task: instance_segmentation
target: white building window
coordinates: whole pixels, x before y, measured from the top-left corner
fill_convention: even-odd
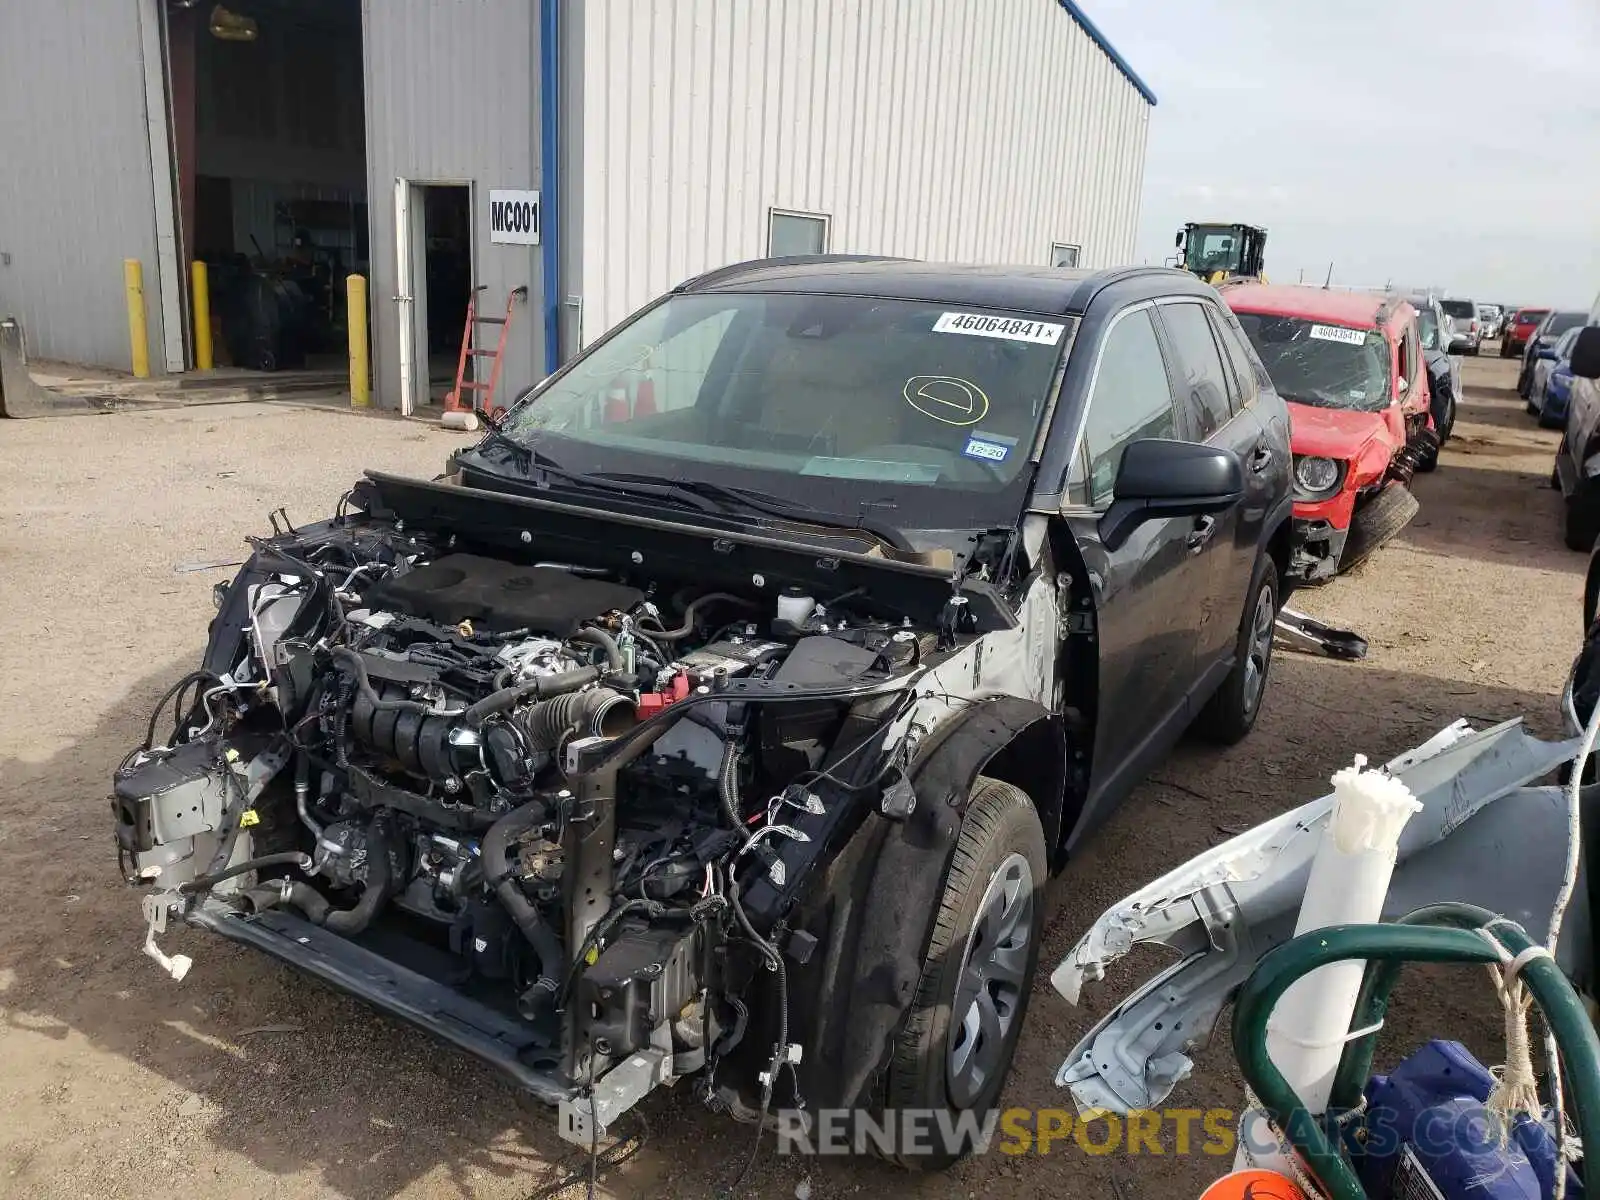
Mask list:
[[[1066,243],[1056,242],[1051,245],[1051,266],[1056,267],[1074,268],[1078,266],[1081,252],[1081,246]]]
[[[823,254],[828,252],[830,217],[826,215],[773,208],[769,210],[769,255],[774,257]]]

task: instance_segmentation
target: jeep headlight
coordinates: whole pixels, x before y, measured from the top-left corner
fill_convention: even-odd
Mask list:
[[[1316,456],[1296,457],[1294,468],[1296,488],[1304,498],[1321,499],[1331,495],[1339,488],[1343,474],[1343,464],[1332,458]]]

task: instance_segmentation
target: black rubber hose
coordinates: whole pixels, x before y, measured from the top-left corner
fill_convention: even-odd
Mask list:
[[[492,693],[462,711],[459,718],[467,725],[477,725],[489,716],[506,711],[525,699],[544,699],[576,691],[599,679],[602,671],[596,667],[588,667],[561,673],[540,677]]]
[[[289,851],[270,854],[245,861],[228,868],[199,876],[192,880],[179,885],[178,892],[183,895],[192,895],[210,891],[219,883],[255,870],[279,866],[293,866],[305,871],[311,870],[312,861],[308,855],[297,851]]]
[[[615,639],[605,630],[595,627],[584,627],[572,634],[570,640],[576,642],[587,642],[600,646],[605,652],[608,665],[612,670],[621,671],[625,665],[622,653]]]
[[[684,616],[684,624],[676,629],[669,630],[662,628],[647,631],[654,637],[670,641],[687,637],[695,629],[695,616],[700,607],[714,601],[723,601],[749,607],[758,607],[755,603],[742,597],[728,593],[714,592],[699,597],[687,605]]]
[[[373,687],[361,654],[346,647],[334,647],[329,651],[333,658],[350,666],[355,678],[357,686],[363,695],[376,711],[408,711],[430,714],[434,711],[429,704],[409,699],[383,699]]]
[[[384,818],[377,818],[366,829],[366,876],[364,888],[355,906],[347,910],[331,910],[321,923],[325,928],[345,936],[351,936],[365,930],[390,896],[397,881],[391,879],[390,844]]]
[[[535,704],[519,717],[521,726],[532,748],[547,751],[557,748],[569,734],[612,736],[622,733],[636,723],[636,714],[631,700],[622,693],[609,688],[593,688],[554,697]]]
[[[326,924],[331,908],[329,901],[319,892],[307,883],[297,881],[289,886],[282,897],[282,901],[300,910],[310,922],[320,926]]]
[[[557,999],[562,960],[562,948],[557,936],[520,889],[509,868],[509,854],[513,839],[547,820],[548,810],[542,801],[533,801],[511,811],[495,823],[484,837],[480,847],[480,855],[486,880],[492,881],[496,895],[524,936],[538,961],[538,978],[532,989],[541,1008],[548,1007]]]

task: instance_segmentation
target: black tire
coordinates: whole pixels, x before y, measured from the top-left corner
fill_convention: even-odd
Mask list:
[[[961,1111],[973,1111],[981,1121],[997,1106],[1022,1027],[1038,959],[1043,919],[1043,892],[1048,866],[1043,830],[1033,803],[1023,791],[1007,783],[980,775],[975,782],[949,867],[913,1002],[896,1040],[883,1091],[884,1109],[945,1109],[955,1118]],[[997,1047],[986,1030],[974,1036],[965,1031],[957,1008],[972,1012],[981,1006],[969,975],[969,955],[987,948],[977,927],[979,915],[999,900],[1011,911],[1001,870],[1016,871],[1019,860],[1027,865],[1028,884],[1016,882],[1015,901],[1028,904],[1027,914],[1013,914],[1027,929],[1020,976],[1014,984],[991,980],[981,986],[990,995],[989,1007],[1004,1023]],[[930,1153],[911,1153],[903,1146],[893,1160],[910,1169],[944,1169],[972,1152],[971,1144],[961,1147],[933,1146]],[[964,1046],[972,1058],[981,1054],[991,1065],[980,1081],[954,1074],[955,1051]],[[993,955],[979,970],[991,970],[1002,961]]]
[[[1456,417],[1456,402],[1453,394],[1447,392],[1444,397],[1442,408],[1442,413],[1435,414],[1435,430],[1441,447],[1447,443],[1453,432],[1453,428]]]
[[[1467,356],[1475,357],[1479,357],[1479,346],[1474,345],[1466,351]]]
[[[1412,520],[1420,509],[1420,504],[1406,487],[1398,483],[1391,483],[1367,503],[1356,510],[1339,567],[1341,575],[1362,564]]]
[[[1224,745],[1232,745],[1242,740],[1253,729],[1269,684],[1273,647],[1274,623],[1282,603],[1277,564],[1266,554],[1259,557],[1251,582],[1237,635],[1234,667],[1194,720],[1193,729],[1200,737]]]
[[[1568,549],[1585,553],[1591,552],[1600,536],[1600,509],[1593,494],[1580,490],[1565,499],[1563,519],[1563,540]]]

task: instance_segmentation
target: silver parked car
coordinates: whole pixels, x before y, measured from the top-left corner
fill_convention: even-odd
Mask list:
[[[1503,324],[1504,315],[1499,306],[1491,304],[1478,304],[1477,313],[1480,325],[1481,340],[1491,340],[1496,339],[1500,336]]]
[[[1477,356],[1482,336],[1477,306],[1471,299],[1445,299],[1440,303],[1449,321],[1449,342],[1446,348],[1449,353],[1462,353]]]

